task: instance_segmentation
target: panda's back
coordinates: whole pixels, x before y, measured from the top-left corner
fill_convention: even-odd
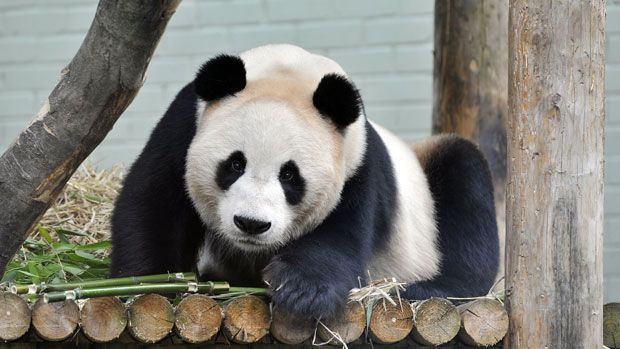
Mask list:
[[[438,273],[441,256],[437,244],[438,235],[434,215],[434,203],[425,174],[415,154],[410,147],[385,128],[371,122],[371,126],[376,130],[387,150],[390,160],[395,181],[396,202],[387,242],[384,248],[377,249],[369,267],[371,277],[395,277],[399,280],[409,282],[430,279]]]

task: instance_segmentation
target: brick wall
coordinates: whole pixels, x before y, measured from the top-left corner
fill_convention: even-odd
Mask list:
[[[315,52],[327,55],[339,62],[350,74],[362,92],[369,116],[411,141],[430,134],[433,1],[393,0],[389,1],[357,0],[183,0],[158,48],[147,73],[147,80],[135,101],[116,124],[112,132],[90,158],[105,167],[116,162],[131,163],[142,147],[151,130],[181,86],[191,80],[198,65],[218,52],[239,52],[262,44],[285,42],[297,44]],[[76,51],[91,22],[97,0],[1,0],[0,5],[0,150],[4,149],[38,109],[57,80],[61,70]],[[608,20],[608,106],[605,246],[606,298],[620,300],[620,2],[609,1]]]

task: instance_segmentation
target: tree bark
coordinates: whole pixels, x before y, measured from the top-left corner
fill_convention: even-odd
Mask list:
[[[603,199],[604,97],[605,1],[569,1],[510,0],[509,56],[509,93],[506,276],[507,304],[510,320],[505,348],[559,348],[568,345],[581,348],[600,348],[602,344],[602,257]]]
[[[501,263],[499,275],[503,275],[503,266],[505,226],[506,135],[508,56],[508,0],[492,1],[468,0],[452,0],[448,1],[435,1],[435,15],[433,133],[456,133],[478,144],[488,161],[491,169],[494,185],[496,213],[500,238],[501,255]]]
[[[120,115],[130,103],[142,85],[145,71],[157,44],[180,0],[144,0],[132,1],[100,0],[94,20],[77,54],[61,74],[60,80],[32,122],[0,157],[0,243],[0,276],[3,272],[7,263],[44,212],[50,205],[79,165],[104,138]]]

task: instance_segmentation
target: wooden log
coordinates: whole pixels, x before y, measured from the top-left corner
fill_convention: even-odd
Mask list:
[[[373,307],[369,327],[369,331],[374,341],[384,344],[389,344],[398,342],[406,338],[411,332],[413,328],[413,311],[410,303],[405,301],[398,302],[394,305],[388,302],[378,301]]]
[[[461,321],[459,313],[456,307],[449,300],[438,298],[431,298],[426,300],[414,303],[413,308],[414,308],[413,315],[414,328],[411,334],[414,340],[423,345],[436,346],[446,343],[455,338],[459,330]]]
[[[258,341],[268,334],[270,326],[270,313],[267,304],[262,300],[255,296],[250,295],[236,298],[231,301],[225,306],[224,311],[223,332],[228,339],[238,344],[250,344]]]
[[[144,343],[155,343],[163,339],[172,331],[174,323],[174,311],[172,306],[166,298],[157,294],[147,294],[138,297],[130,304],[128,314],[128,325],[129,333],[137,340]]]
[[[45,303],[41,298],[35,302],[32,312],[32,325],[37,335],[47,341],[61,341],[67,339],[75,332],[78,327],[80,318],[80,311],[78,306],[74,300],[66,300],[61,302]]]
[[[278,341],[285,344],[300,344],[309,339],[314,332],[315,327],[315,323],[314,319],[308,318],[299,318],[290,316],[283,312],[277,310],[277,308],[272,311],[272,321],[270,329],[271,335]]]
[[[127,313],[124,303],[115,297],[103,297],[99,298],[91,298],[86,300],[81,309],[81,326],[83,334],[90,340],[97,343],[103,343],[112,341],[118,339],[126,328],[127,322]]]
[[[341,315],[323,320],[318,325],[317,333],[322,340],[328,342],[333,345],[341,345],[343,344],[334,337],[334,333],[338,335],[343,342],[350,343],[359,338],[364,332],[366,325],[366,314],[364,306],[359,302],[349,302]]]
[[[603,339],[604,345],[610,348],[620,348],[620,303],[607,303],[603,308]]]
[[[491,346],[496,344],[503,339],[506,334],[508,327],[508,315],[503,305],[498,301],[493,299],[483,298],[457,306],[459,312],[461,317],[461,327],[458,334],[459,339],[466,344],[473,346]]]
[[[505,348],[602,348],[603,274],[603,197],[605,108],[605,1],[570,1],[510,0],[509,55],[509,87],[506,262],[506,304],[509,316],[509,332],[504,342]]]
[[[213,338],[218,332],[220,328],[222,320],[222,310],[218,303],[205,295],[195,294],[186,297],[178,304],[175,310],[175,331],[177,335],[187,342],[192,343],[203,343]]]
[[[17,295],[7,292],[2,292],[0,295],[0,342],[11,341],[18,339],[28,332],[31,320],[31,313],[26,301]]]

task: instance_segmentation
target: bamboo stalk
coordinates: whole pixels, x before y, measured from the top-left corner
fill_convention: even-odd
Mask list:
[[[270,316],[269,309],[263,300],[255,296],[250,295],[236,298],[226,305],[224,312],[223,332],[228,339],[238,344],[250,344],[258,341],[268,334],[270,326]]]
[[[124,286],[108,287],[85,289],[76,289],[59,292],[42,293],[42,298],[47,302],[53,302],[62,301],[66,299],[79,299],[99,297],[120,296],[127,296],[151,293],[174,293],[178,292],[201,293],[216,294],[226,292],[231,289],[226,282],[216,282],[194,283],[174,283],[148,284]]]
[[[66,283],[53,283],[49,284],[45,283],[33,284],[28,285],[22,284],[15,284],[10,286],[11,292],[19,294],[37,294],[41,292],[54,291],[61,291],[77,289],[85,289],[111,287],[137,285],[147,283],[160,283],[186,281],[196,281],[196,275],[193,273],[169,273],[163,274],[129,277],[94,280],[90,280]]]
[[[80,311],[78,305],[72,300],[66,300],[62,302],[50,303],[46,303],[40,298],[34,305],[32,312],[32,325],[38,336],[47,341],[61,341],[67,339],[75,332],[78,327],[80,315]]]
[[[504,307],[499,301],[488,298],[483,298],[471,302],[460,305],[457,308],[461,316],[461,327],[458,334],[460,340],[465,343],[472,346],[491,346],[496,344],[504,338],[508,329],[508,315]]]
[[[175,312],[175,333],[185,341],[191,343],[203,343],[213,338],[218,332],[220,328],[222,319],[222,310],[218,303],[207,296],[195,294],[184,298],[177,306]]]
[[[383,301],[379,301],[372,307],[372,313],[370,318],[369,331],[374,341],[383,344],[390,344],[398,342],[406,338],[411,332],[413,328],[413,313],[412,308],[408,301],[404,301],[394,304]]]
[[[603,337],[604,345],[610,348],[620,348],[620,303],[609,303],[603,306]]]
[[[26,301],[20,297],[14,294],[6,292],[2,292],[0,295],[0,342],[17,340],[27,333],[30,326],[31,318],[31,313]]]
[[[349,343],[359,338],[364,332],[366,325],[366,313],[362,303],[353,301],[348,303],[343,313],[338,316],[322,320],[318,325],[317,332],[321,339],[333,345],[342,345],[343,343]]]
[[[106,343],[120,338],[127,324],[127,315],[124,303],[115,297],[104,297],[100,298],[87,299],[80,312],[82,333],[90,340],[97,343]]]
[[[155,343],[163,339],[172,331],[174,323],[174,312],[172,306],[166,298],[157,294],[145,294],[135,299],[133,303],[129,306],[128,317],[129,318],[128,325],[129,333],[137,340],[143,343]]]
[[[314,323],[314,319],[310,318],[297,318],[290,316],[285,313],[280,311],[275,307],[272,312],[272,321],[270,329],[270,334],[279,342],[292,345],[300,344],[309,339],[312,335],[315,328]]]
[[[448,342],[456,336],[459,330],[461,322],[459,313],[455,306],[448,300],[439,298],[431,298],[423,301],[414,303],[414,315],[413,313],[414,328],[411,334],[416,341],[421,344],[431,346],[437,346]]]

